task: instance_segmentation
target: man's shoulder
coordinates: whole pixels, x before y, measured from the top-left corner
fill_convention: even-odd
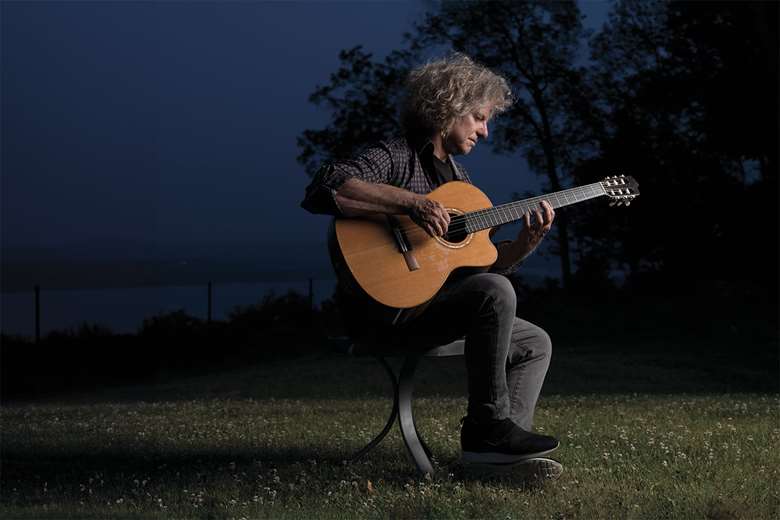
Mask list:
[[[382,146],[392,153],[397,154],[401,153],[410,154],[414,151],[407,139],[403,136],[394,136],[381,141],[380,144]]]
[[[387,138],[368,143],[358,148],[358,155],[363,155],[367,154],[372,155],[377,153],[390,155],[394,157],[401,155],[409,155],[413,153],[413,149],[404,136],[392,136]]]

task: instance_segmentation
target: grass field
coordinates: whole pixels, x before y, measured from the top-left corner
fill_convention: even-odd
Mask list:
[[[561,480],[538,487],[526,487],[512,478],[489,483],[464,478],[459,467],[459,421],[465,407],[464,371],[460,359],[424,363],[420,369],[415,403],[419,426],[436,456],[437,473],[431,480],[417,477],[395,430],[376,451],[355,465],[344,462],[382,427],[389,409],[389,386],[375,361],[328,354],[272,363],[219,374],[9,405],[2,409],[2,518],[659,518],[768,519],[780,517],[780,433],[776,344],[760,346],[762,354],[738,366],[728,354],[706,356],[706,345],[693,349],[647,344],[641,348],[559,347],[537,414],[537,429],[558,436],[563,444],[554,456],[566,466]]]

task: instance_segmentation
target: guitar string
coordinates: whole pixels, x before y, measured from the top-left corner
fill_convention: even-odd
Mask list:
[[[486,223],[497,218],[489,213],[497,214],[501,211],[507,212],[514,209],[516,213],[520,213],[516,218],[509,213],[511,220],[494,224],[487,227],[493,227],[513,221],[522,219],[524,215],[531,212],[531,208],[523,208],[524,204],[516,203],[510,203],[505,205],[477,210],[461,215],[456,215],[451,218],[448,230],[454,229],[458,231],[463,231],[468,225],[469,221],[475,222],[481,219]],[[405,226],[398,229],[405,233],[411,233],[417,230],[425,231],[419,225],[415,224],[410,226]],[[538,198],[522,200],[525,203]],[[538,197],[539,200],[545,200],[541,197]],[[520,212],[516,211],[519,209],[523,210]]]
[[[498,206],[477,210],[461,215],[454,216],[452,220],[456,221],[456,230],[465,231],[468,224],[467,217],[477,218],[481,217],[484,218],[486,213],[497,209],[514,208],[518,208],[524,205],[541,200],[545,200],[545,195],[535,197]],[[427,231],[415,224],[412,227],[406,226],[399,229],[409,236],[417,235],[421,233],[427,235]],[[397,245],[393,240],[373,247],[361,249],[365,252],[380,248],[397,247]],[[591,193],[585,198],[577,201],[575,196],[575,202],[580,202],[608,194],[606,190],[602,193],[595,194]],[[599,185],[602,183],[595,183],[595,185],[584,186],[580,188],[589,188],[592,186]],[[496,224],[482,229],[488,229],[502,224]],[[522,214],[529,212],[530,206]],[[448,232],[452,231],[453,227],[448,227]],[[565,206],[569,204],[565,204],[557,207]]]
[[[522,208],[523,212],[515,220],[520,220],[525,214],[529,213],[535,202],[554,197],[559,200],[559,195],[563,195],[566,200],[565,204],[552,207],[561,207],[572,204],[568,199],[566,192],[574,196],[574,203],[581,202],[605,195],[611,195],[608,190],[612,186],[605,186],[602,181],[592,184],[558,192],[552,194],[542,195],[523,200],[473,211],[462,215],[456,215],[452,217],[448,232],[454,230],[459,232],[467,231],[469,217],[472,221],[482,218],[486,224],[490,217],[487,213]],[[409,237],[422,233],[427,235],[427,231],[417,225],[415,225],[398,228]],[[372,247],[362,249],[368,251],[379,248],[398,247],[394,240]],[[585,189],[591,190],[597,186],[602,188],[601,192],[584,193]],[[496,223],[482,229],[488,229],[511,221]],[[578,192],[584,194],[585,198],[578,200],[576,196]],[[454,220],[456,226],[451,226]],[[523,208],[524,204],[529,207]],[[629,180],[635,182],[630,177]]]
[[[509,212],[511,219],[503,222],[498,222],[487,227],[489,228],[522,219],[527,214],[531,214],[534,203],[546,200],[555,208],[569,204],[560,204],[559,194],[570,192],[574,197],[575,203],[602,195],[602,193],[584,193],[586,189],[590,190],[600,183],[584,186],[551,194],[543,195],[488,208],[483,209],[452,217],[448,228],[448,232],[454,229],[457,232],[465,231],[468,225],[468,218],[475,222],[480,219],[489,224],[493,220],[503,220],[503,216],[497,213],[502,212]],[[421,231],[428,234],[421,226],[415,225],[402,227],[398,230],[409,235]],[[554,195],[560,205],[557,206],[549,201],[550,195]],[[511,210],[515,210],[516,214],[518,209],[523,209],[517,217],[512,216]],[[577,192],[586,196],[586,199],[577,200]],[[455,220],[456,227],[451,226]],[[565,194],[564,198],[569,199]]]

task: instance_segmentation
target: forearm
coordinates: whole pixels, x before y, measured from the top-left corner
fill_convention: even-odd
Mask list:
[[[498,255],[497,259],[492,268],[497,271],[510,271],[527,257],[529,256],[533,249],[529,250],[527,244],[523,244],[518,240],[511,241],[506,240],[496,244]]]
[[[408,214],[423,197],[414,193],[391,185],[366,182],[352,177],[342,185],[335,194],[335,199],[344,216],[351,217],[373,214]]]

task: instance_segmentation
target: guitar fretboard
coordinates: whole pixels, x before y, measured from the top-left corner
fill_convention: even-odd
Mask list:
[[[512,202],[477,211],[470,212],[465,214],[466,228],[467,232],[471,233],[519,220],[526,214],[539,209],[540,201],[547,201],[554,209],[581,202],[607,194],[601,182],[577,187],[519,201]]]

